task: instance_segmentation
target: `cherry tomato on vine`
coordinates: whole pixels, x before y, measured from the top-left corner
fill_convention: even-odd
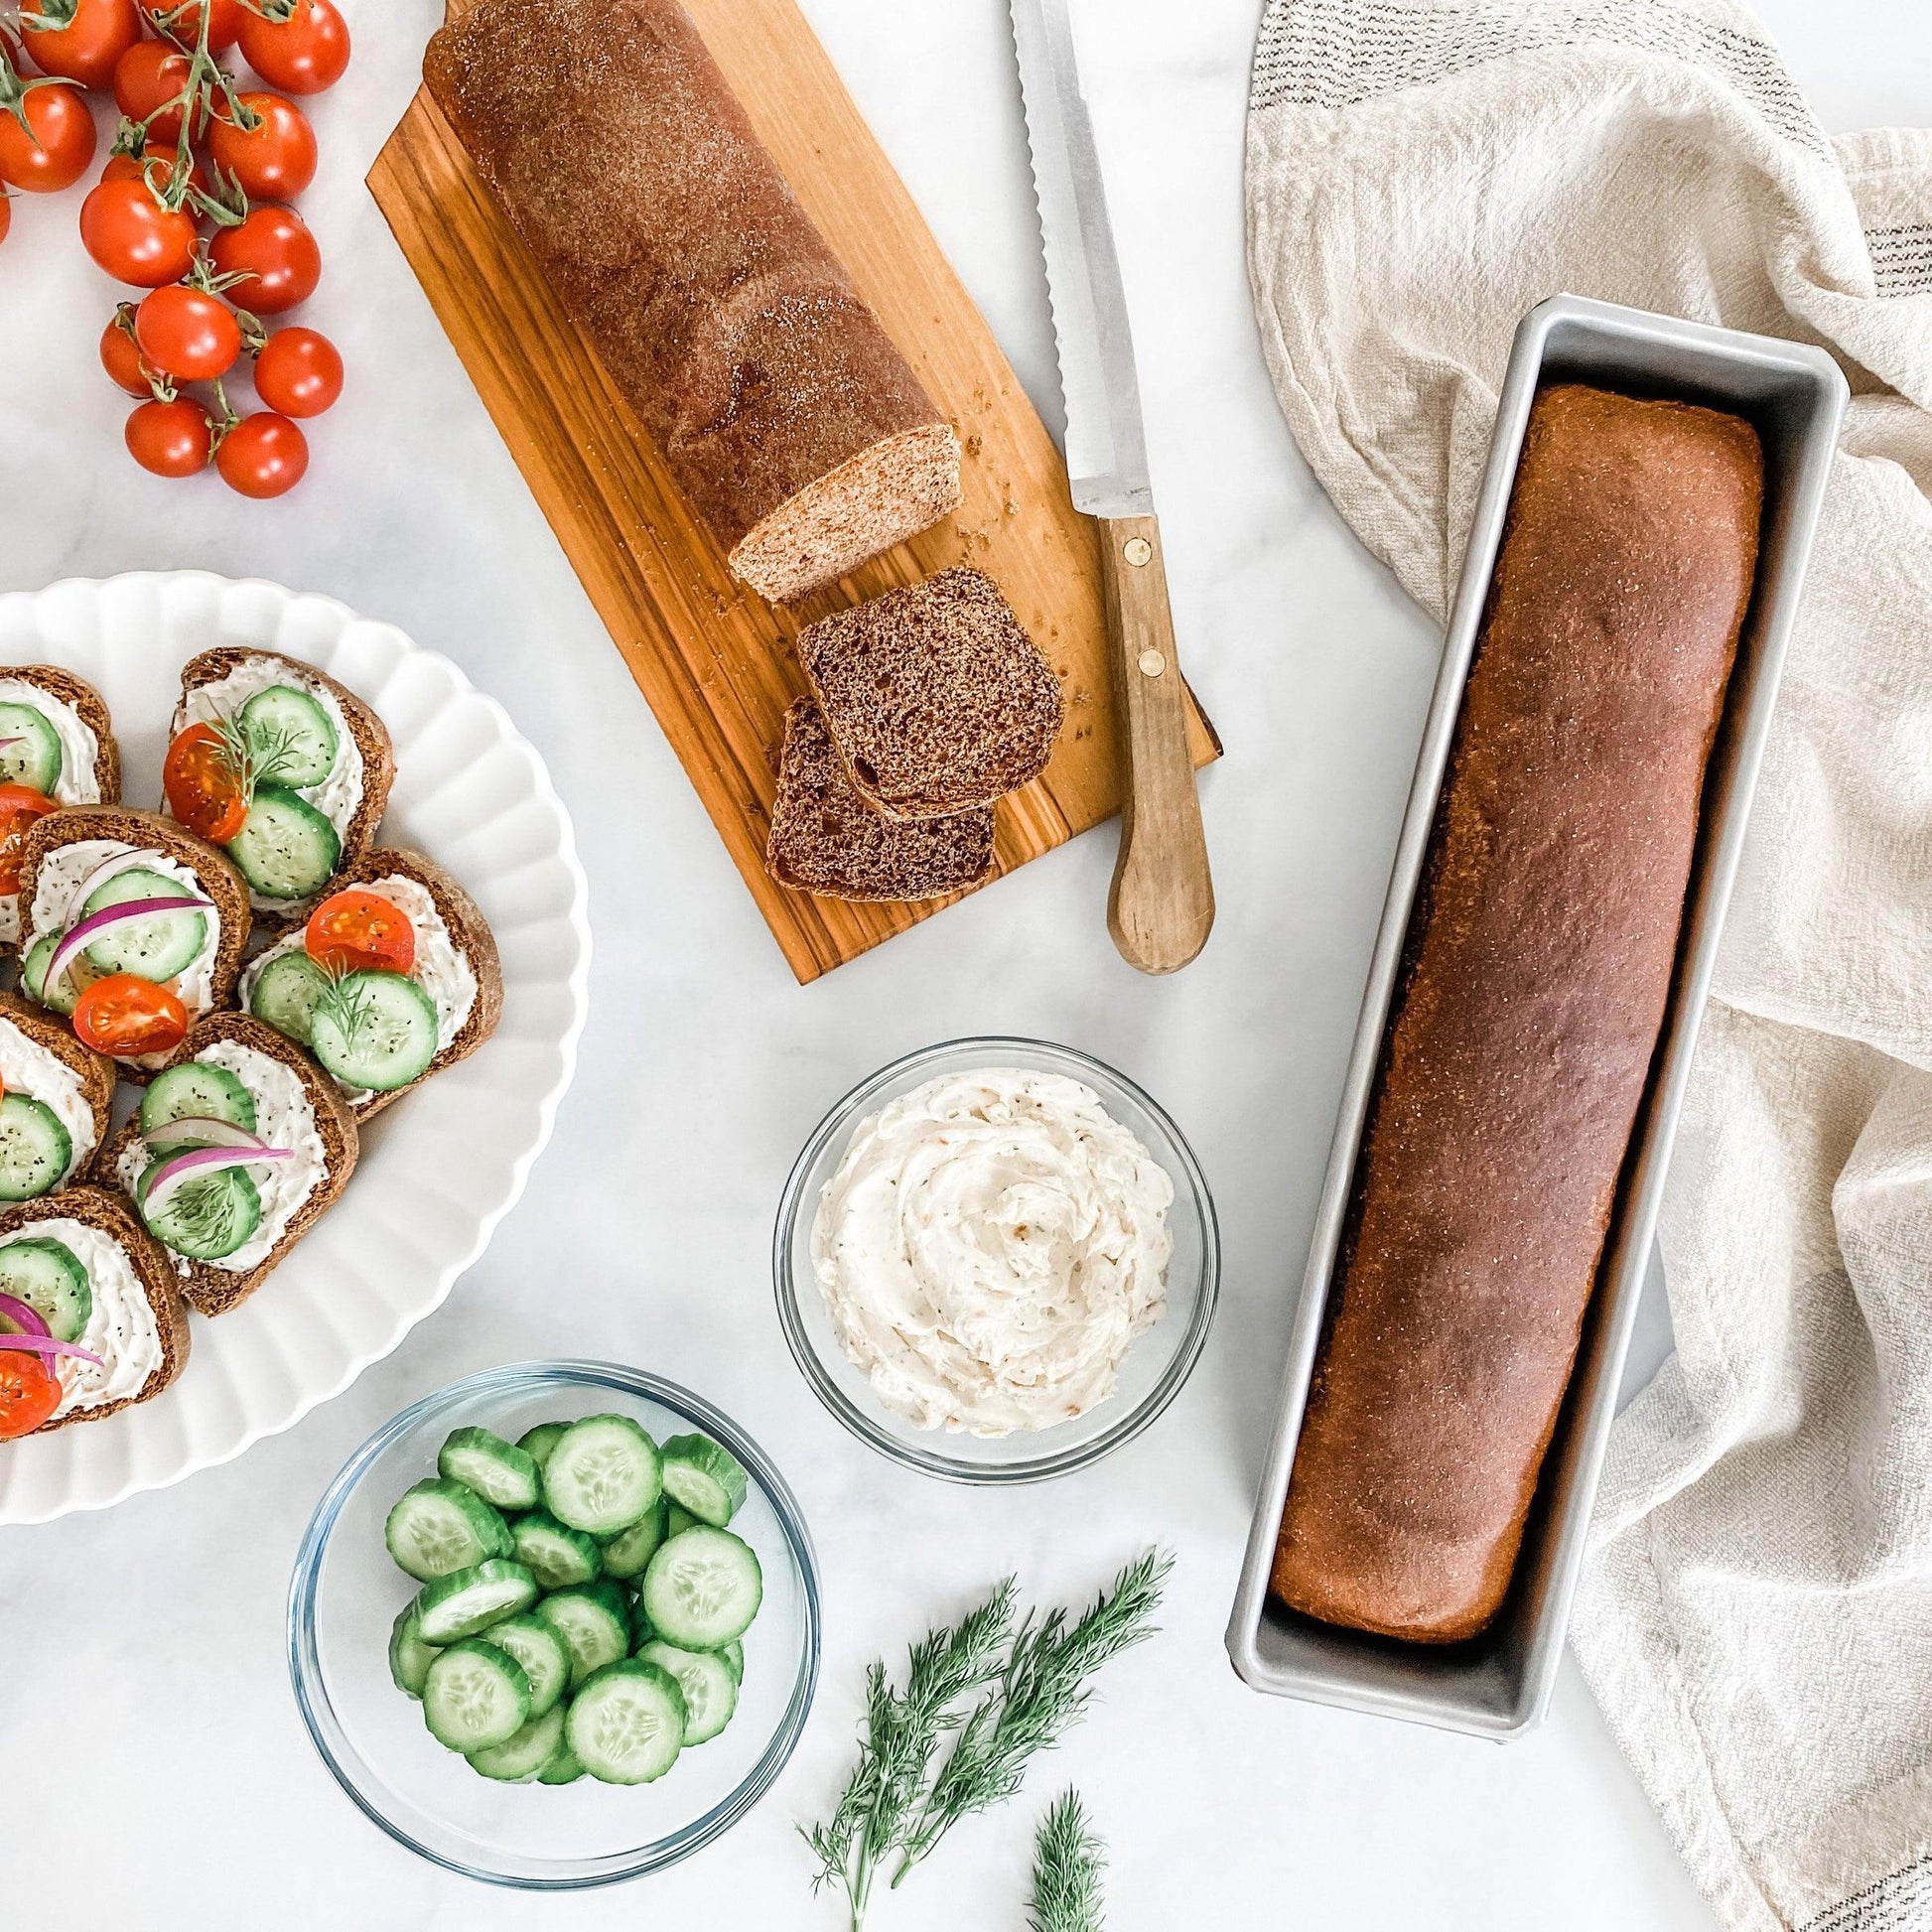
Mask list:
[[[235,44],[242,10],[239,0],[143,0],[143,10],[157,33],[164,31],[186,48],[196,48],[201,30],[201,17],[204,4],[210,9],[207,50],[211,54],[219,54]]]
[[[172,177],[176,150],[168,144],[160,144],[137,155],[120,152],[111,155],[101,174],[100,181],[125,180],[147,181],[151,172],[157,182],[164,183]],[[190,169],[190,185],[205,194],[211,194],[211,187],[205,169],[197,159]]]
[[[157,288],[142,300],[136,315],[136,338],[143,356],[163,373],[183,381],[214,380],[231,368],[241,351],[243,334],[233,311],[216,296],[196,288],[175,284]]]
[[[53,1369],[39,1355],[18,1348],[0,1349],[0,1441],[13,1440],[31,1434],[51,1417],[63,1398],[64,1389]]]
[[[129,396],[145,400],[153,395],[149,365],[145,362],[129,326],[118,311],[102,333],[99,345],[100,360],[108,376]]]
[[[301,109],[280,94],[252,90],[237,97],[242,108],[255,117],[255,126],[245,127],[232,117],[224,103],[214,115],[207,135],[209,157],[222,174],[236,179],[251,201],[289,201],[302,193],[315,178],[318,151],[313,130]]]
[[[29,786],[0,782],[0,893],[17,893],[20,885],[22,843],[32,825],[58,808],[55,800]]]
[[[164,759],[163,786],[170,811],[181,824],[211,843],[225,843],[241,831],[249,807],[229,747],[212,725],[202,723],[189,726],[174,739]]]
[[[130,414],[123,433],[129,452],[142,468],[159,477],[178,479],[195,475],[207,466],[214,427],[205,407],[187,397],[172,401],[148,400]]]
[[[188,57],[159,40],[140,40],[128,48],[116,62],[111,84],[119,112],[134,122],[145,125],[147,141],[158,149],[175,147],[181,133],[185,110],[180,106],[166,107],[185,92],[192,68]]]
[[[251,278],[233,286],[233,301],[257,315],[278,315],[307,299],[319,284],[322,264],[319,248],[311,230],[295,210],[270,205],[253,210],[236,225],[217,230],[208,252],[217,275],[242,274]]]
[[[270,409],[292,418],[310,418],[324,413],[340,398],[344,379],[343,360],[332,343],[317,331],[294,326],[274,333],[255,357],[254,384],[259,399]]]
[[[349,30],[331,0],[270,0],[264,13],[244,7],[239,28],[239,50],[251,69],[272,86],[286,94],[309,95],[326,90],[342,77],[350,58]]]
[[[97,139],[94,121],[82,90],[67,80],[27,81],[16,105],[0,105],[0,179],[30,192],[58,192],[77,181],[93,159]]]
[[[122,54],[142,37],[142,22],[136,0],[21,0],[22,41],[35,65],[45,73],[63,76],[90,89],[105,90],[111,83],[116,64]]]
[[[73,1031],[82,1042],[103,1053],[121,1055],[171,1051],[186,1035],[189,1024],[185,1005],[171,988],[126,973],[110,975],[90,984],[80,995],[71,1017]]]
[[[307,471],[309,456],[307,441],[299,427],[283,415],[260,411],[244,418],[227,433],[215,455],[215,465],[223,480],[239,493],[254,498],[273,498],[293,488]]]
[[[378,970],[407,974],[415,960],[416,936],[408,915],[390,900],[362,889],[349,889],[332,895],[319,905],[305,926],[304,947],[310,958],[332,973]]]
[[[193,217],[185,211],[164,209],[144,183],[138,180],[104,180],[89,193],[80,210],[80,234],[88,255],[111,277],[134,286],[153,288],[181,280],[191,270],[198,237]]]

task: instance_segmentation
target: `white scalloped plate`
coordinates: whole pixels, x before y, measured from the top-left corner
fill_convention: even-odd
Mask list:
[[[326,598],[195,571],[61,582],[39,593],[0,594],[0,664],[52,661],[94,683],[108,703],[122,749],[127,802],[153,804],[181,664],[213,643],[265,646],[312,662],[369,700],[392,733],[398,770],[381,836],[426,851],[462,880],[490,921],[501,955],[505,992],[500,1025],[490,1042],[368,1125],[359,1165],[344,1196],[247,1304],[214,1321],[195,1317],[189,1365],[162,1396],[106,1420],[0,1447],[0,1524],[34,1522],[110,1504],[231,1458],[339,1392],[441,1303],[519,1195],[570,1080],[587,1008],[587,890],[568,818],[537,753],[450,659]]]

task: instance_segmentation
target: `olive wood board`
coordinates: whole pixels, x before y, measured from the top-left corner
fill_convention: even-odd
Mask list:
[[[762,865],[784,710],[806,688],[793,639],[810,619],[965,561],[993,576],[1063,681],[1067,724],[1048,770],[998,806],[995,878],[1041,855],[1118,811],[1120,788],[1097,527],[1072,508],[1062,457],[793,0],[687,0],[688,11],[796,194],[943,413],[956,424],[965,452],[962,507],[950,518],[797,607],[772,608],[729,575],[721,549],[686,506],[664,463],[552,294],[426,90],[419,91],[366,178],[377,203],[533,493],[676,753],[799,981],[810,981],[952,902],[854,903],[796,893],[770,880]],[[1190,695],[1189,737],[1197,765],[1219,756],[1219,741]]]

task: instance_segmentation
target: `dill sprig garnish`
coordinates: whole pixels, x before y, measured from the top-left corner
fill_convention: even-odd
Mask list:
[[[289,771],[303,766],[302,734],[294,727],[270,723],[245,724],[239,714],[221,714],[212,721],[212,728],[220,742],[221,758],[245,804],[252,804],[258,786],[280,782]]]
[[[1105,1863],[1103,1843],[1091,1829],[1077,1791],[1068,1788],[1051,1804],[1038,1829],[1028,1918],[1029,1932],[1103,1932],[1103,1906],[1100,1881]]]

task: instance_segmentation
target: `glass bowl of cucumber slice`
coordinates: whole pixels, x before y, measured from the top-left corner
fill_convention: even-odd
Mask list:
[[[773,1783],[801,1734],[817,1681],[822,1615],[812,1547],[794,1496],[758,1445],[725,1415],[673,1383],[616,1363],[559,1361],[517,1364],[473,1375],[415,1403],[360,1448],[322,1496],[299,1551],[288,1603],[288,1657],[298,1707],[322,1759],[354,1803],[392,1838],[438,1864],[483,1881],[542,1891],[586,1888],[658,1871],[708,1844],[745,1814]]]

